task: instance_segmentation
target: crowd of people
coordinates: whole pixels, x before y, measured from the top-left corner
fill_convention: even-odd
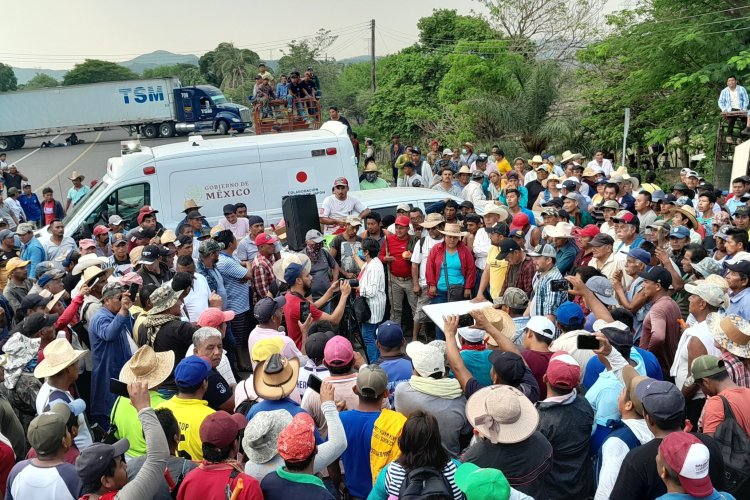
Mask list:
[[[141,207],[135,227],[126,230],[119,215],[93,228],[91,240],[66,238],[61,215],[66,209],[52,195],[31,212],[0,229],[0,374],[0,483],[6,498],[279,499],[293,495],[313,499],[510,499],[750,498],[750,262],[750,177],[733,179],[731,194],[718,190],[688,168],[670,189],[612,164],[600,150],[588,164],[576,153],[507,160],[500,148],[478,155],[470,142],[457,152],[433,142],[427,155],[394,139],[391,158],[395,183],[444,191],[447,199],[423,209],[403,203],[388,217],[368,208],[350,189],[350,179],[337,178],[320,210],[320,227],[308,229],[302,252],[289,251],[281,234],[242,204],[228,204],[213,228],[194,200],[185,200],[183,220],[174,228],[164,228],[154,207]],[[361,189],[380,182],[377,165],[369,157],[362,169]],[[66,205],[76,204],[84,177],[73,173]],[[50,241],[42,245],[33,235],[36,225],[47,225]],[[6,208],[16,174],[8,169]]]

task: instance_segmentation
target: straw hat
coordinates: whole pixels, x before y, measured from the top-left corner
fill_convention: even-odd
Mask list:
[[[639,187],[640,183],[637,177],[630,176],[630,175],[626,173],[622,175],[622,181],[624,182],[628,182],[632,183],[633,191],[637,191]]]
[[[555,226],[548,229],[547,234],[549,237],[558,238],[572,238],[574,234],[572,234],[574,226],[571,222],[558,222]]]
[[[560,163],[561,165],[566,163],[569,161],[578,160],[583,158],[584,157],[580,154],[576,153],[573,153],[569,150],[567,150],[563,152],[562,157]]]
[[[474,151],[475,147],[473,143],[467,141],[467,142],[464,143],[463,146],[468,148]]]
[[[54,307],[59,301],[66,293],[66,290],[63,290],[54,295],[48,290],[44,289],[39,292],[40,296],[51,299],[50,300],[45,307],[45,309],[49,314],[53,309]]]
[[[542,185],[546,190],[549,181],[557,181],[558,183],[563,179],[555,174],[552,174],[547,178],[541,181]]]
[[[594,177],[599,174],[602,173],[600,169],[596,169],[588,166],[583,170],[582,177]]]
[[[51,341],[44,349],[44,358],[36,367],[34,371],[34,376],[39,379],[52,376],[60,372],[64,369],[72,365],[82,358],[88,351],[84,350],[75,350],[67,339],[62,338]]]
[[[292,422],[292,417],[287,410],[274,410],[272,411],[264,411],[256,413],[253,417],[247,424],[242,442],[244,452],[250,462],[258,464],[263,464],[268,462],[275,457],[278,453],[277,441],[280,434],[283,429]]]
[[[155,352],[152,347],[148,345],[144,345],[138,349],[122,368],[119,374],[119,379],[124,383],[140,382],[147,383],[149,390],[158,386],[164,382],[172,372],[174,365],[175,356],[173,351]]]
[[[462,237],[466,236],[467,232],[462,232],[460,224],[446,224],[443,230],[438,231],[444,235],[449,236]]]
[[[364,173],[371,172],[378,172],[378,170],[377,166],[374,162],[370,162],[365,168],[363,171]]]
[[[730,315],[720,318],[716,315],[710,315],[711,320],[709,322],[714,339],[722,348],[735,355],[742,358],[750,358],[750,322],[737,315]]]
[[[480,310],[490,323],[506,337],[506,338],[511,339],[515,336],[516,330],[515,325],[509,314],[502,310],[491,307],[487,307]],[[491,336],[487,335],[485,339],[489,345],[497,347],[497,344]]]
[[[536,155],[528,161],[528,164],[532,166],[538,165],[542,164],[544,160],[543,159],[540,155]]]
[[[695,230],[699,225],[698,221],[697,221],[695,209],[689,205],[683,205],[676,210],[689,219],[692,223]]]
[[[437,213],[429,213],[426,218],[425,221],[420,224],[423,228],[432,228],[444,222],[444,218],[441,214]]]
[[[287,268],[290,264],[295,263],[303,265],[306,271],[310,273],[311,267],[311,262],[308,256],[302,253],[284,253],[278,261],[274,262],[273,267],[273,272],[275,276],[280,282],[285,283],[284,274]]]
[[[202,206],[197,204],[193,199],[187,199],[189,200],[185,200],[184,205],[183,213],[187,213],[188,211],[195,210],[202,208]]]
[[[145,246],[140,246],[134,247],[129,253],[129,257],[131,264],[135,266],[141,259],[141,256]]]
[[[87,285],[92,286],[92,282],[97,279],[101,280],[105,280],[111,275],[115,268],[110,268],[106,270],[101,269],[100,267],[94,266],[90,266],[83,271],[82,282]]]
[[[464,174],[471,174],[471,171],[469,167],[470,166],[464,165],[458,170],[457,175]]]
[[[86,179],[85,178],[85,176],[74,170],[69,178],[69,180],[71,180],[72,181],[80,178],[82,180]]]
[[[160,239],[161,244],[165,245],[170,243],[174,243],[176,241],[177,237],[174,231],[170,229],[166,229],[163,233]]]
[[[72,274],[74,275],[78,275],[88,268],[94,266],[101,266],[108,263],[108,258],[104,257],[100,257],[93,253],[91,254],[87,254],[80,257],[78,263],[73,267]]]
[[[258,364],[254,371],[253,382],[253,387],[257,395],[264,400],[280,400],[290,395],[293,391],[297,390],[297,384],[299,369],[299,361],[297,357],[289,359],[280,354],[274,354],[266,360]]]
[[[513,387],[505,385],[494,385],[481,389],[472,395],[466,405],[466,413],[468,421],[479,434],[494,444],[500,443],[509,444],[517,443],[525,440],[535,432],[539,423],[539,415],[537,410],[528,398],[520,391]]]

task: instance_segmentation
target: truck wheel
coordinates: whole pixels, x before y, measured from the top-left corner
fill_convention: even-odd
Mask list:
[[[7,151],[13,149],[15,144],[14,143],[13,139],[10,137],[0,137],[0,151]]]
[[[222,120],[217,124],[217,126],[216,131],[220,133],[221,135],[225,135],[228,133],[229,127],[228,123],[226,121]]]
[[[175,128],[173,123],[169,122],[164,122],[159,125],[159,136],[166,138],[174,136],[175,132]]]
[[[141,127],[141,132],[145,138],[150,139],[158,138],[159,130],[156,125],[152,124],[147,124]]]
[[[25,143],[25,138],[22,136],[14,136],[13,138],[15,142],[15,144],[14,148],[16,149],[20,149],[24,147]]]

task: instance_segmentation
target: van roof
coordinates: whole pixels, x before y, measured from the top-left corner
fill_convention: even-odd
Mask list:
[[[275,147],[287,145],[291,142],[298,144],[315,143],[340,139],[349,140],[346,126],[336,121],[330,121],[323,124],[320,129],[276,134],[235,136],[230,138],[218,139],[205,139],[201,136],[189,136],[179,142],[151,147],[142,146],[140,152],[130,154],[122,156],[120,161],[108,161],[108,173],[114,178],[121,177],[126,173],[147,163],[156,161],[223,152],[229,153],[251,148]]]
[[[408,203],[412,204],[416,201],[426,202],[431,203],[445,200],[449,198],[459,201],[464,201],[459,198],[440,191],[426,188],[408,187],[390,187],[380,189],[362,190],[350,193],[351,195],[363,202],[365,206],[372,206],[376,207],[393,204],[404,203]]]

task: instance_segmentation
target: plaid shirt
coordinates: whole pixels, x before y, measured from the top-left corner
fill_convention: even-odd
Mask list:
[[[732,108],[729,87],[725,87],[721,93],[718,102],[719,108],[723,111],[730,111]],[[749,101],[747,91],[743,86],[737,85],[736,90],[738,95],[739,107],[740,110],[747,110]]]
[[[562,275],[556,266],[551,269],[551,270],[543,274],[537,273],[534,278],[532,285],[534,292],[534,296],[532,300],[532,306],[530,310],[530,316],[537,316],[552,315],[556,314],[557,309],[562,303],[567,301],[567,292],[552,292],[550,288],[550,282],[554,280],[559,280],[563,279]]]
[[[723,351],[721,356],[730,377],[738,386],[750,388],[750,371],[744,363],[744,360],[727,351]]]
[[[523,261],[519,265],[521,269],[520,269],[514,283],[510,283],[506,278],[501,294],[502,295],[508,287],[515,287],[524,291],[530,297],[532,293],[532,285],[536,272],[536,268],[531,257],[526,256]]]
[[[276,279],[273,270],[272,262],[269,259],[258,253],[253,261],[251,268],[252,273],[251,282],[255,295],[256,300],[258,300],[268,296],[269,292],[273,293],[271,287],[276,284]]]

